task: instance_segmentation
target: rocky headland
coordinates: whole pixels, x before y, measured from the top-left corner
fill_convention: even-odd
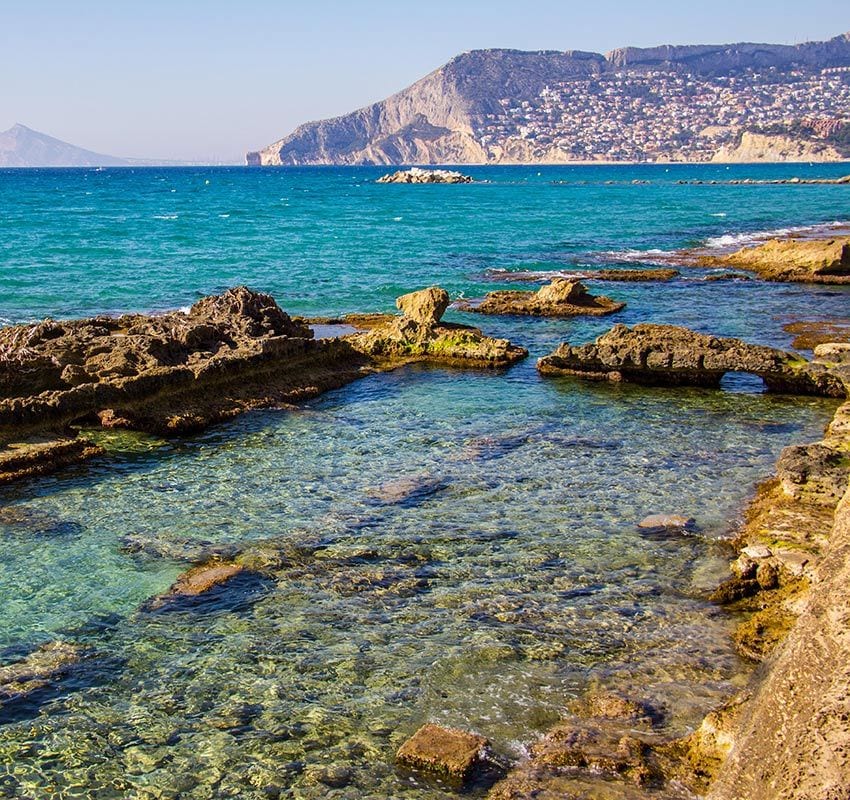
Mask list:
[[[403,316],[378,318],[370,330],[339,338],[315,339],[309,327],[286,314],[270,296],[239,287],[217,296],[203,298],[188,311],[152,316],[134,315],[6,327],[0,331],[0,481],[40,474],[102,453],[101,448],[75,435],[80,426],[130,429],[169,435],[195,431],[250,409],[292,403],[342,385],[370,373],[418,360],[455,366],[506,367],[528,353],[504,340],[490,339],[474,328],[441,324],[440,319],[449,302],[448,293],[436,287],[399,298]]]
[[[545,375],[569,375],[590,380],[627,381],[648,385],[719,387],[725,373],[744,372],[760,377],[769,390],[784,393],[844,397],[850,384],[850,363],[827,352],[810,362],[799,355],[760,345],[752,345],[737,339],[711,336],[675,326],[642,323],[630,328],[619,324],[592,343],[576,346],[565,343],[538,361],[538,370]]]
[[[462,54],[410,86],[381,101],[335,118],[303,124],[284,138],[245,156],[248,165],[476,164],[549,164],[629,161],[800,160],[847,158],[846,139],[818,123],[846,118],[847,91],[840,75],[831,75],[825,70],[850,66],[850,35],[844,34],[828,40],[791,46],[752,43],[617,49],[606,54],[578,51],[473,50]]]
[[[527,291],[499,291],[488,293],[484,299],[479,302],[471,301],[460,301],[455,304],[456,308],[461,311],[499,315],[523,315],[553,317],[569,317],[582,315],[593,316],[601,316],[611,314],[623,309],[626,304],[604,296],[590,295],[582,282],[561,278],[557,278],[535,292]]]
[[[460,172],[447,170],[428,170],[420,168],[413,168],[406,170],[401,170],[381,177],[375,182],[385,184],[390,183],[413,184],[467,184],[473,182],[473,178]]]

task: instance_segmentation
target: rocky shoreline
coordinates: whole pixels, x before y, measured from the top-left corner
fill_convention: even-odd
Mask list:
[[[735,539],[736,557],[730,565],[732,576],[715,590],[710,599],[745,617],[734,634],[736,647],[745,659],[763,664],[743,691],[707,715],[699,729],[684,739],[664,740],[653,729],[652,711],[639,700],[604,691],[592,691],[569,715],[531,748],[530,756],[489,792],[489,800],[517,800],[532,797],[676,798],[703,796],[710,800],[761,800],[845,797],[850,775],[847,687],[850,683],[850,636],[846,622],[850,611],[846,589],[850,572],[850,404],[840,405],[821,442],[785,448],[776,465],[776,476],[763,484],[750,504],[745,523]],[[844,391],[829,396],[850,396],[850,347],[827,345],[821,360],[842,379]],[[596,369],[604,359],[621,367],[635,354],[619,352],[603,337],[580,352]],[[640,381],[663,385],[692,385],[696,374],[666,372],[662,380]],[[636,326],[634,333],[619,325],[615,338],[653,337],[662,326]],[[543,374],[584,375],[578,370],[543,367]],[[649,369],[658,347],[643,349],[643,369]],[[713,339],[714,347],[740,349],[743,343]],[[707,337],[694,336],[697,352]],[[714,385],[710,368],[704,385]]]
[[[840,406],[822,442],[785,448],[774,477],[760,488],[737,539],[731,577],[715,590],[712,600],[746,617],[735,633],[735,644],[744,658],[764,663],[745,691],[706,717],[701,727],[686,739],[666,740],[657,732],[654,710],[640,699],[596,688],[570,708],[570,713],[531,747],[529,757],[489,789],[490,800],[584,796],[604,789],[606,799],[681,798],[691,791],[715,800],[838,797],[850,782],[847,687],[850,683],[847,586],[850,576],[850,402]],[[0,482],[30,477],[104,452],[73,432],[79,424],[181,435],[250,409],[290,403],[373,373],[417,361],[453,367],[502,368],[528,355],[505,339],[491,339],[474,328],[441,322],[450,300],[444,289],[432,287],[397,298],[400,315],[352,315],[342,319],[358,331],[337,338],[315,339],[303,321],[289,317],[271,297],[241,287],[201,300],[186,313],[43,323],[3,329],[0,338],[5,395],[0,398]],[[669,326],[642,324],[630,329],[620,324],[589,345],[564,344],[537,364],[541,374],[667,386],[717,386],[728,371],[760,375],[769,390],[841,398],[850,397],[850,345],[821,344],[812,361],[771,348]],[[240,584],[274,579],[281,569],[301,562],[269,540],[238,551],[200,553],[166,593],[150,599],[141,612],[158,614],[185,607]],[[487,763],[487,741],[476,734],[426,724],[398,752],[400,765],[445,775],[461,785],[479,766],[502,778],[502,767]],[[44,690],[74,671],[89,653],[59,640],[0,670],[0,707]],[[429,489],[415,486],[387,488],[398,497]],[[393,582],[422,580],[401,571]]]
[[[101,317],[71,322],[45,321],[36,325],[7,327],[0,332],[0,483],[42,474],[104,453],[101,448],[75,434],[79,426],[128,429],[167,435],[185,434],[231,418],[247,410],[297,402],[341,386],[368,374],[420,360],[455,367],[493,368],[508,366],[528,354],[505,340],[490,339],[474,328],[440,323],[450,297],[437,286],[401,297],[398,304],[404,315],[373,318],[371,329],[339,338],[315,339],[308,326],[289,317],[271,297],[239,286],[218,296],[204,297],[188,311],[152,316]]]

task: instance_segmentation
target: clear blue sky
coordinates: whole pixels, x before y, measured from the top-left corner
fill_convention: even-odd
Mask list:
[[[313,0],[296,4],[285,0],[146,0],[0,0],[0,131],[18,122],[87,148],[119,156],[239,161],[246,150],[261,147],[288,133],[301,122],[344,113],[398,91],[464,50],[492,47],[606,51],[618,46],[753,41],[789,43],[828,38],[850,30],[850,7],[845,0],[811,0],[793,3],[776,0],[718,0],[698,4],[683,0],[654,2],[543,0],[419,0],[415,4],[397,0]]]

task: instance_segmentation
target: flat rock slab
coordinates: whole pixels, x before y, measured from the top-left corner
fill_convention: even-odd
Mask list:
[[[432,723],[427,723],[402,745],[397,754],[396,759],[399,764],[409,768],[426,771],[449,778],[452,782],[463,783],[468,779],[476,767],[483,762],[488,741],[480,735],[456,729],[443,727]]]

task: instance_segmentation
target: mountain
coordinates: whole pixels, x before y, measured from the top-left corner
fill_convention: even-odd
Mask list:
[[[92,152],[64,142],[16,123],[7,131],[0,133],[0,167],[68,167],[121,166],[130,163],[126,160]]]
[[[404,90],[380,102],[337,118],[304,124],[287,137],[246,156],[248,165],[530,163],[557,163],[599,161],[686,160],[707,161],[736,150],[745,132],[774,136],[823,141],[822,151],[849,157],[850,110],[850,32],[827,41],[795,45],[745,44],[617,49],[605,55],[579,51],[478,50],[464,53]],[[763,153],[793,152],[766,146]]]

